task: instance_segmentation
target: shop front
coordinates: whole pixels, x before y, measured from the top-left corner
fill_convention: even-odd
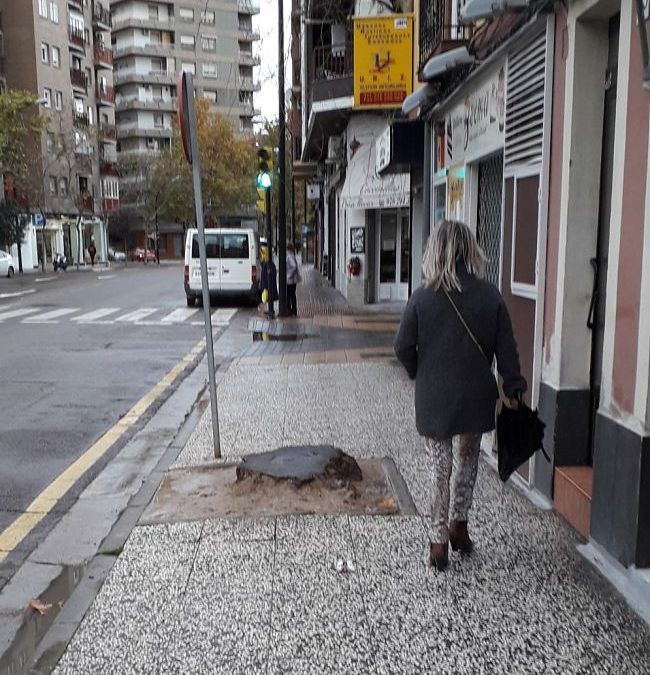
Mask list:
[[[410,267],[410,175],[406,172],[383,175],[378,171],[377,154],[377,141],[386,131],[389,122],[384,115],[362,114],[351,118],[347,130],[347,165],[345,181],[338,199],[337,254],[338,287],[353,305],[380,302],[404,302],[408,299]]]
[[[434,225],[444,218],[464,221],[473,230],[486,256],[486,278],[500,289],[510,313],[518,345],[522,372],[528,383],[527,402],[534,408],[538,403],[541,374],[547,205],[554,35],[553,17],[545,17],[530,25],[487,63],[472,74],[455,94],[435,109],[431,123],[433,179],[432,183],[431,216]],[[520,470],[520,476],[526,484],[532,483],[533,467],[526,464]],[[488,439],[487,447],[493,449],[492,439]]]

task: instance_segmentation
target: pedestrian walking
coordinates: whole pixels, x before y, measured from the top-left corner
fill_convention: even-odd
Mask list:
[[[498,371],[503,379],[503,390],[510,406],[517,407],[517,396],[526,390],[526,382],[520,372],[519,357],[507,308],[497,288],[483,279],[485,257],[470,229],[462,223],[446,221],[439,225],[429,239],[423,261],[424,284],[413,293],[406,306],[395,342],[395,353],[415,383],[416,427],[432,460],[433,478],[431,509],[433,533],[429,561],[441,572],[448,565],[448,545],[464,554],[471,553],[473,546],[467,526],[479,460],[481,435],[495,428],[495,405],[499,395],[495,378],[490,365],[496,357]],[[450,496],[452,465],[454,470]]]
[[[94,264],[96,253],[96,248],[93,240],[92,242],[92,239],[88,247],[88,251],[91,261],[91,265],[94,266]]]
[[[272,313],[274,302],[278,301],[279,295],[277,285],[277,270],[270,251],[269,247],[264,247],[261,252],[262,256],[262,266],[260,278],[260,286],[262,293],[262,302],[268,302],[268,314]]]
[[[297,316],[297,309],[296,288],[297,284],[301,282],[301,277],[298,262],[295,253],[295,249],[292,242],[287,242],[286,268],[287,286],[287,308],[289,316]]]

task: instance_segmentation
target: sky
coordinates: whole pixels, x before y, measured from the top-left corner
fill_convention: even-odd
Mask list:
[[[255,76],[261,83],[261,91],[255,94],[255,106],[261,110],[262,118],[269,119],[278,118],[278,84],[277,80],[278,46],[278,7],[277,0],[260,0],[260,14],[254,17],[254,24],[260,32],[260,41],[256,46],[261,59],[261,66],[257,67]],[[285,90],[291,87],[289,76],[288,57],[290,49],[290,22],[291,0],[284,0],[285,32],[284,38],[285,52]]]

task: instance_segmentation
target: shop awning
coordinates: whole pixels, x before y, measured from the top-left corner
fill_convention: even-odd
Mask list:
[[[408,115],[422,105],[435,99],[439,94],[438,89],[429,83],[418,89],[408,96],[402,103],[402,111],[404,115]]]
[[[478,20],[492,17],[496,13],[502,13],[519,10],[527,8],[529,4],[529,0],[469,0],[461,10],[460,15],[461,23],[470,23]]]
[[[428,81],[436,78],[464,65],[468,65],[473,63],[475,59],[469,52],[467,47],[463,46],[435,56],[429,59],[422,70],[422,75],[423,79]]]

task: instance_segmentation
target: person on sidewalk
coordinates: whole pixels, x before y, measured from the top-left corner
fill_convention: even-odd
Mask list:
[[[275,302],[279,299],[279,295],[277,285],[277,270],[268,247],[263,247],[261,252],[262,262],[262,266],[260,278],[260,286],[262,294],[262,301],[268,303],[268,314],[270,315]]]
[[[287,308],[289,316],[297,316],[297,309],[296,288],[297,284],[301,282],[301,277],[298,263],[296,258],[294,244],[288,241],[287,246],[286,266],[287,286]]]
[[[94,242],[92,239],[88,247],[88,252],[91,260],[91,264],[93,267],[95,263],[96,249]]]
[[[413,293],[406,306],[394,346],[396,355],[415,384],[416,429],[425,439],[425,446],[432,459],[433,483],[431,507],[433,535],[430,550],[430,563],[442,572],[448,564],[448,544],[462,553],[469,554],[473,546],[469,536],[467,525],[479,460],[481,434],[495,428],[495,405],[499,395],[491,364],[496,355],[498,371],[503,379],[503,390],[511,406],[517,407],[517,395],[526,391],[526,380],[521,376],[518,352],[507,308],[497,288],[483,279],[485,256],[471,230],[462,223],[446,221],[439,225],[429,239],[423,261],[424,284]],[[451,522],[449,518],[452,464],[454,479],[451,489]]]

